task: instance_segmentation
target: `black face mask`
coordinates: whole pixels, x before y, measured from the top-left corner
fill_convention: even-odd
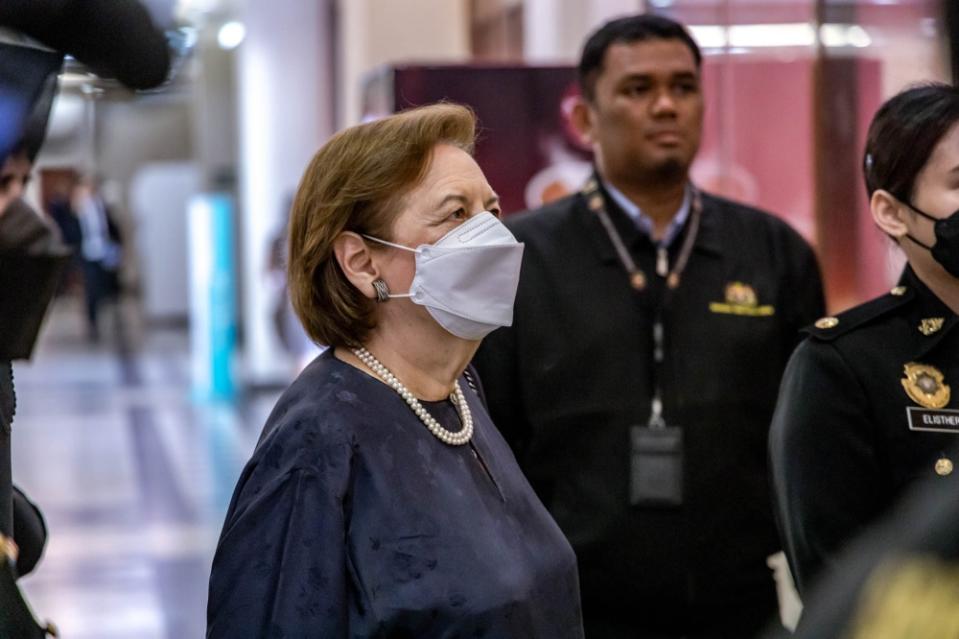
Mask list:
[[[937,242],[932,246],[927,245],[911,235],[907,233],[906,237],[925,249],[929,250],[935,260],[948,272],[954,277],[959,278],[959,210],[945,218],[937,218],[919,209],[907,201],[904,201],[908,206],[922,216],[934,222],[934,231]]]

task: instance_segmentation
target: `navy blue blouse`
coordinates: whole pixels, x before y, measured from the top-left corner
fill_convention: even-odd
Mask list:
[[[207,637],[346,638],[527,638],[562,639],[583,637],[576,565],[572,549],[523,476],[511,452],[491,422],[476,393],[460,380],[474,418],[472,445],[448,446],[433,436],[393,389],[334,357],[331,349],[317,358],[281,397],[267,422],[261,441],[239,479],[222,531],[211,573]],[[443,426],[457,431],[459,420],[451,402],[425,403],[427,409]]]

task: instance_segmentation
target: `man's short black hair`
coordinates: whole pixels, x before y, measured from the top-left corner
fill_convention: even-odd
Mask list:
[[[876,113],[868,131],[863,166],[866,187],[870,197],[878,188],[887,191],[903,202],[912,202],[916,178],[925,166],[939,142],[959,120],[959,88],[944,83],[928,83],[915,86],[903,91],[886,101]]]
[[[592,101],[594,97],[596,80],[602,70],[605,54],[610,46],[621,43],[629,44],[637,41],[676,39],[684,43],[691,50],[698,70],[701,65],[702,56],[699,47],[682,24],[665,17],[653,14],[641,14],[617,19],[608,22],[590,36],[584,46],[578,68],[578,76],[581,92],[587,100]]]

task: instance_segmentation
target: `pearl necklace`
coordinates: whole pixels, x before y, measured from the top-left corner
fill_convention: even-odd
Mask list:
[[[432,434],[448,445],[462,445],[467,443],[471,438],[473,431],[473,419],[467,402],[457,381],[449,398],[457,409],[462,421],[463,428],[458,432],[452,432],[442,427],[426,410],[412,393],[379,361],[365,348],[360,347],[351,349],[354,354],[370,369],[380,377],[401,396]]]

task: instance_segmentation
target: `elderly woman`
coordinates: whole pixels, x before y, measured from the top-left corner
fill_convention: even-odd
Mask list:
[[[484,409],[479,381],[467,367],[484,334],[510,322],[523,249],[499,221],[498,199],[471,155],[475,122],[469,109],[436,104],[342,131],[317,153],[301,181],[291,216],[289,280],[293,305],[312,339],[332,347],[311,363],[277,402],[257,448],[238,482],[212,567],[207,637],[536,637],[559,639],[582,636],[575,557],[567,541],[536,497]]]

